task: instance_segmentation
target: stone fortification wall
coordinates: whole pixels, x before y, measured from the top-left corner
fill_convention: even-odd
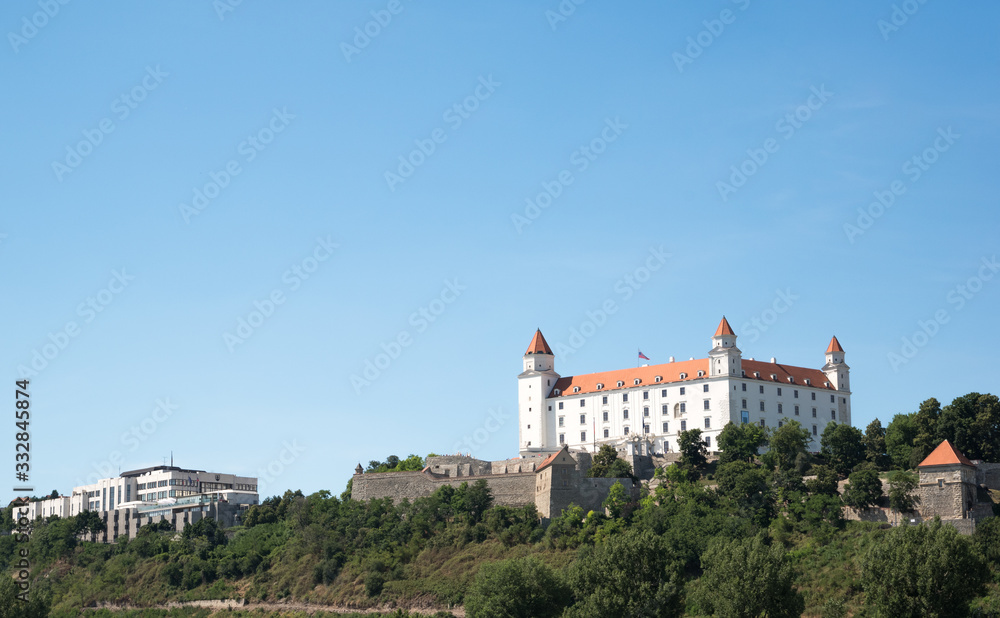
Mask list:
[[[476,459],[466,455],[456,455],[452,456],[436,456],[427,458],[426,468],[435,475],[453,477],[481,476],[495,474],[503,474],[533,472],[542,461],[544,457],[520,457],[496,461],[488,461]]]
[[[473,483],[480,479],[485,479],[493,494],[495,505],[520,506],[534,502],[534,472],[488,475],[441,476],[422,472],[403,472],[369,473],[354,476],[352,484],[352,499],[364,501],[377,498],[390,498],[395,502],[400,502],[403,498],[413,499],[430,495],[443,485],[458,487],[464,482]]]
[[[1000,463],[980,462],[977,466],[976,484],[985,486],[990,489],[996,490],[1000,490]]]

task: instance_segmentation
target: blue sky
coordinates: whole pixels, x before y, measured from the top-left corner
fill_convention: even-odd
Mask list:
[[[557,349],[556,369],[565,376],[630,366],[639,348],[655,362],[704,356],[721,315],[729,317],[745,356],[819,368],[830,335],[838,335],[852,367],[854,425],[914,410],[928,396],[945,401],[972,391],[999,393],[993,345],[1000,284],[997,274],[998,50],[995,3],[789,2],[573,3],[264,2],[218,3],[61,4],[16,0],[0,6],[3,142],[0,164],[4,208],[0,211],[1,352],[11,403],[14,379],[31,370],[31,486],[65,492],[97,472],[160,464],[172,450],[177,465],[263,476],[266,495],[290,489],[342,491],[356,463],[393,455],[449,453],[471,437],[476,456],[500,459],[517,453],[516,374],[536,326]],[[367,362],[383,366],[362,385]],[[615,313],[593,317],[610,302]]]

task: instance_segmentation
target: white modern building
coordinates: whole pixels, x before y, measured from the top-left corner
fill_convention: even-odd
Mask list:
[[[744,357],[736,344],[737,337],[724,316],[713,336],[709,357],[655,365],[565,377],[555,371],[554,354],[539,330],[535,334],[523,358],[523,371],[518,377],[519,445],[521,455],[557,450],[564,445],[576,450],[596,451],[602,443],[615,444],[639,432],[651,441],[655,452],[676,451],[678,433],[699,427],[711,450],[717,450],[718,435],[727,423],[759,423],[762,427],[777,428],[787,420],[795,420],[812,433],[814,451],[819,449],[819,436],[830,421],[851,424],[849,367],[845,364],[844,351],[836,337],[832,338],[825,354],[825,364],[818,369],[780,364],[772,357],[768,363]]]
[[[54,515],[60,517],[68,517],[70,508],[70,497],[60,495],[57,497],[53,497],[31,502],[27,505],[28,513],[29,520],[44,519]]]

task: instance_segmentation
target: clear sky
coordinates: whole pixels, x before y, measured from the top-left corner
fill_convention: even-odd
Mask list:
[[[357,462],[462,449],[493,459],[517,455],[516,374],[536,327],[557,350],[556,370],[565,376],[632,366],[639,348],[654,362],[705,356],[719,318],[728,316],[745,356],[819,368],[830,336],[838,335],[852,369],[854,425],[912,410],[930,396],[945,402],[972,391],[998,393],[996,321],[1000,289],[998,192],[998,4],[989,2],[629,2],[278,2],[100,3],[12,0],[0,4],[1,109],[0,342],[8,414],[1,499],[14,487],[14,380],[29,371],[31,483],[39,494],[70,489],[91,475],[160,464],[173,452],[176,465],[262,476],[263,492],[343,490]]]

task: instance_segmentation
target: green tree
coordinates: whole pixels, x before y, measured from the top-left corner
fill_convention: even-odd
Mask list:
[[[804,428],[797,421],[789,420],[771,434],[769,442],[770,449],[765,455],[764,460],[767,465],[785,470],[793,469],[806,458],[807,449],[812,439],[810,432]]]
[[[876,417],[867,427],[864,434],[863,443],[865,450],[865,458],[874,464],[881,470],[888,469],[891,464],[888,454],[886,442],[886,431],[883,427],[880,420]]]
[[[762,616],[773,618],[800,616],[804,609],[804,597],[794,589],[794,574],[791,562],[787,555],[779,545],[768,546],[763,535],[730,541],[719,538],[712,541],[702,558],[704,573],[698,582],[694,597],[702,613],[728,618],[748,618]]]
[[[899,513],[913,510],[920,498],[913,493],[918,485],[918,475],[898,470],[890,473],[888,477],[889,485],[889,491],[888,495],[890,507],[894,510]]]
[[[699,470],[703,469],[707,462],[707,443],[702,437],[702,430],[697,428],[681,432],[678,436],[678,448],[682,455],[681,462],[684,466],[694,470]]]
[[[543,618],[560,616],[571,598],[569,588],[549,567],[534,557],[526,557],[484,564],[477,574],[465,598],[465,609],[469,618]]]
[[[877,471],[868,469],[851,473],[848,482],[845,486],[843,497],[845,504],[858,509],[867,508],[876,504],[883,495],[882,483]]]
[[[821,452],[827,459],[830,465],[842,476],[847,476],[856,465],[865,460],[864,434],[852,425],[840,424],[830,422],[821,434]]]
[[[482,520],[483,515],[493,502],[492,492],[485,479],[479,479],[471,485],[464,481],[451,497],[451,503],[453,511],[464,516],[472,523],[477,523]]]
[[[630,463],[618,457],[618,452],[612,445],[605,444],[600,447],[598,452],[594,455],[591,467],[587,472],[587,477],[598,478],[628,478],[635,479]]]
[[[620,518],[625,510],[626,506],[631,502],[631,499],[620,482],[615,482],[610,489],[608,496],[601,505],[607,509],[610,518]]]
[[[929,616],[942,618],[968,616],[970,601],[983,592],[983,587],[989,576],[984,560],[975,550],[969,537],[961,536],[956,529],[937,520],[930,525],[902,526],[894,528],[875,542],[861,558],[861,581],[866,593],[865,603],[880,615],[904,618]]]
[[[768,443],[768,437],[767,430],[754,423],[742,424],[730,423],[726,424],[718,438],[718,445],[722,452],[718,463],[722,464],[741,460],[751,462],[759,455],[759,449]]]
[[[733,502],[739,515],[749,519],[759,526],[766,527],[774,516],[776,510],[774,493],[767,481],[768,474],[763,470],[744,461],[736,461],[719,466],[716,475],[719,491]]]
[[[818,494],[837,495],[839,477],[835,470],[825,465],[813,465],[811,472],[816,478],[805,481],[806,489],[813,494]]]
[[[981,459],[987,461],[1000,461],[1000,401],[996,396],[989,394],[981,394],[973,392],[955,399],[941,411],[937,421],[936,430],[937,442],[947,439],[970,459]]]
[[[663,537],[648,530],[629,528],[622,533],[611,536],[593,548],[585,547],[571,569],[569,577],[577,603],[567,611],[566,616],[578,618],[601,618],[609,616],[633,616],[666,617],[682,615],[681,595],[683,562],[677,558]]]
[[[891,460],[893,466],[898,469],[906,469],[910,467],[911,454],[914,448],[914,443],[917,433],[917,426],[914,414],[897,414],[893,418],[886,430],[885,440],[887,453]]]
[[[914,422],[916,429],[916,434],[914,438],[914,453],[911,453],[911,467],[915,467],[914,460],[923,460],[941,441],[938,435],[937,423],[941,413],[941,406],[937,399],[931,398],[922,402],[914,416]]]
[[[0,577],[0,618],[44,618],[49,615],[50,603],[48,597],[36,589],[37,582],[32,585],[27,594],[27,601],[21,600],[25,597],[17,598],[21,593],[15,580],[5,571]]]

